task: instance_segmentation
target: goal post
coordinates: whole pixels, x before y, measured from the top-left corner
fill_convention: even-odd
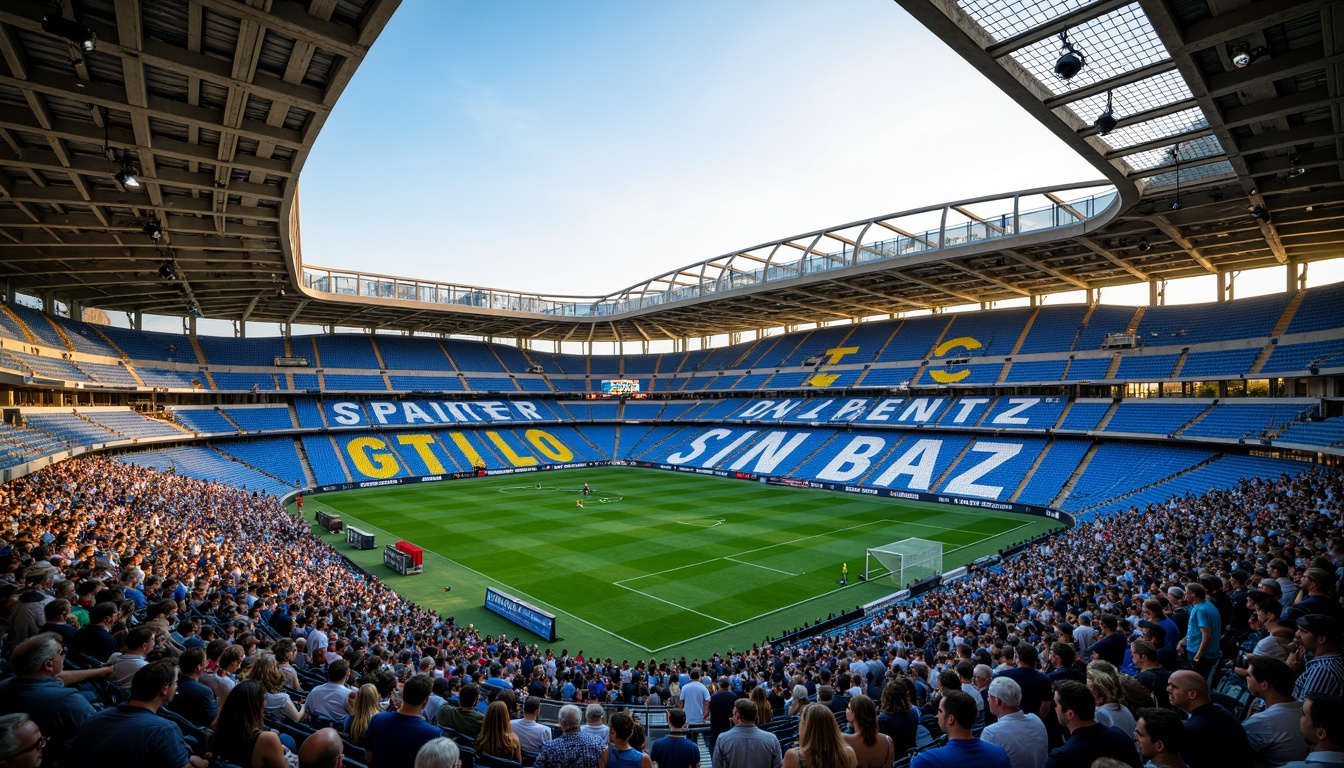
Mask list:
[[[906,539],[866,550],[864,579],[869,580],[890,576],[899,588],[906,588],[911,582],[942,574],[942,563],[943,545],[939,542],[915,538]]]

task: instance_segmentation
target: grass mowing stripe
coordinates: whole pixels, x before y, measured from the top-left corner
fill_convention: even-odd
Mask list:
[[[861,569],[866,548],[913,536],[944,542],[945,568],[951,568],[1015,542],[1014,534],[1033,535],[1055,527],[1049,520],[813,490],[790,489],[698,475],[629,468],[596,468],[379,488],[322,495],[320,503],[362,527],[411,540],[429,551],[449,556],[426,564],[427,577],[389,577],[392,586],[409,598],[455,615],[460,623],[474,622],[481,631],[514,633],[518,630],[482,608],[484,586],[496,586],[564,616],[559,627],[569,647],[599,648],[611,656],[677,649],[688,654],[752,642],[814,618],[819,603],[823,614],[886,596],[898,587],[888,580],[837,585],[841,563],[848,562],[853,575]],[[384,575],[380,552],[350,554],[365,567]],[[577,491],[587,481],[595,494],[582,500]],[[443,583],[455,585],[451,594],[439,592]]]

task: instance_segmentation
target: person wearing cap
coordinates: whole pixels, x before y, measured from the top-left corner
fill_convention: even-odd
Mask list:
[[[1302,672],[1294,686],[1293,697],[1299,700],[1305,700],[1306,696],[1316,693],[1338,696],[1344,694],[1344,656],[1340,652],[1341,623],[1337,620],[1322,614],[1307,614],[1297,619],[1296,639],[1300,649],[1289,658],[1290,666]]]
[[[1281,768],[1319,768],[1323,765],[1335,765],[1344,764],[1344,701],[1338,697],[1317,693],[1308,695],[1304,702],[1300,722],[1300,731],[1310,747],[1310,752],[1305,759],[1284,764]]]

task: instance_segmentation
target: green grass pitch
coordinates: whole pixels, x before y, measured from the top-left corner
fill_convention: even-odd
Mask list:
[[[339,492],[305,498],[304,513],[311,522],[319,509],[339,514],[346,523],[377,534],[377,549],[358,552],[344,542],[344,534],[317,533],[359,564],[382,578],[406,597],[490,633],[538,639],[483,609],[485,586],[493,586],[555,613],[562,647],[623,658],[701,654],[748,645],[805,623],[882,597],[898,589],[890,578],[859,582],[867,548],[911,537],[942,541],[946,570],[1056,527],[1054,521],[1017,514],[991,512],[646,469],[614,467],[523,474]],[[382,565],[382,547],[403,538],[426,549],[425,573],[404,578]],[[594,489],[581,510],[575,506],[585,481]],[[849,586],[839,585],[842,563],[849,565]]]

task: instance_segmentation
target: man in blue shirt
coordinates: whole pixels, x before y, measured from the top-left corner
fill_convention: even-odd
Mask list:
[[[700,761],[700,751],[695,743],[686,738],[686,716],[684,711],[680,709],[668,710],[667,717],[670,729],[667,735],[654,741],[650,753],[652,759],[659,768],[698,768]]]
[[[1194,670],[1207,680],[1221,657],[1220,647],[1222,622],[1217,608],[1207,599],[1207,595],[1202,585],[1193,582],[1185,586],[1185,597],[1190,606],[1190,616],[1185,637],[1179,645],[1188,657]]]
[[[432,691],[433,679],[426,675],[416,675],[408,680],[402,689],[402,703],[398,711],[378,713],[370,720],[366,738],[365,761],[372,768],[400,768],[413,765],[417,754],[423,745],[443,735],[440,729],[424,720],[423,711]]]
[[[136,672],[131,682],[130,697],[128,703],[100,711],[82,725],[63,764],[113,768],[207,768],[207,760],[189,754],[180,727],[175,723],[158,715],[159,709],[174,699],[178,674],[178,665],[173,659],[164,659],[148,665]]]
[[[984,742],[972,735],[978,709],[975,698],[961,690],[952,690],[944,693],[938,705],[937,720],[939,726],[948,737],[947,746],[922,752],[915,756],[910,768],[1010,768],[1010,763],[1006,752],[1002,747]]]

